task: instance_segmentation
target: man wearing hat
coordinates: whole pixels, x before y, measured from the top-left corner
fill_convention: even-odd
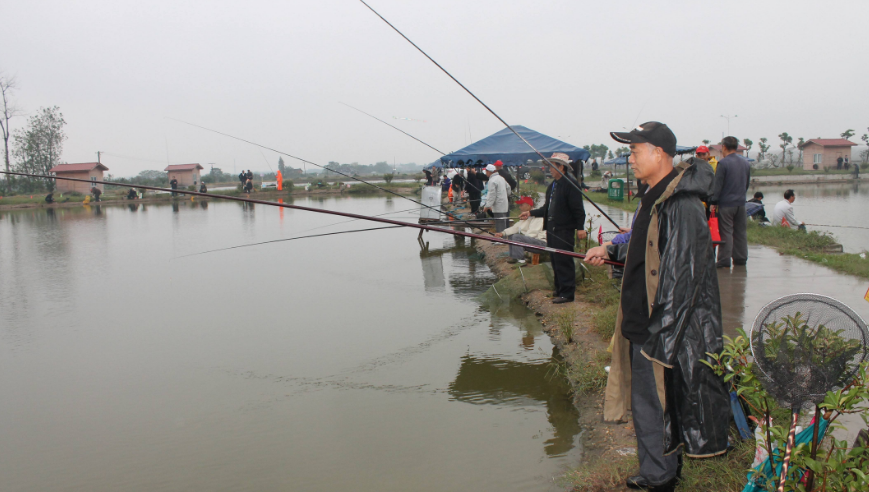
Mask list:
[[[493,164],[496,168],[499,175],[504,178],[510,189],[515,191],[517,189],[518,183],[504,167],[502,160],[496,160]]]
[[[701,145],[695,149],[695,154],[697,158],[702,159],[708,162],[712,168],[715,173],[718,162],[714,156],[710,152],[709,148],[705,145]]]
[[[585,262],[602,266],[604,258],[626,257],[619,310],[612,345],[612,360],[605,394],[604,417],[605,421],[623,421],[630,406],[637,440],[639,473],[627,479],[628,488],[661,492],[674,490],[680,474],[682,449],[689,456],[700,458],[723,454],[728,447],[729,396],[722,379],[703,363],[715,363],[708,354],[720,354],[723,348],[721,310],[714,251],[702,201],[713,192],[714,173],[706,161],[693,158],[677,169],[672,165],[676,150],[676,137],[666,124],[647,122],[628,133],[614,132],[610,135],[618,142],[630,144],[630,165],[636,176],[649,186],[641,199],[628,245],[601,246],[588,251]]]
[[[546,246],[546,234],[543,224],[545,219],[538,217],[529,217],[528,219],[520,220],[511,227],[506,229],[502,232],[496,232],[495,237],[506,237],[512,241],[524,243],[537,246]],[[510,257],[508,263],[519,263],[520,266],[525,264],[524,254],[526,249],[520,246],[510,245],[509,250]],[[521,213],[529,212],[533,208],[534,202],[530,196],[525,196],[516,201]]]
[[[509,211],[509,194],[507,182],[497,173],[497,169],[494,165],[490,164],[486,166],[486,173],[488,177],[487,199],[483,211],[492,213],[495,219],[496,232],[500,232],[506,229],[506,224]]]
[[[546,233],[547,246],[558,249],[570,251],[574,250],[576,237],[583,239],[587,234],[584,229],[585,215],[581,192],[578,184],[573,176],[569,157],[563,153],[555,153],[548,159],[553,165],[551,171],[554,179],[547,189],[543,207],[520,214],[519,218],[523,220],[533,217],[543,218],[543,226]],[[557,304],[573,302],[576,288],[574,257],[552,253],[551,261],[554,277],[555,290],[553,294],[553,303]]]

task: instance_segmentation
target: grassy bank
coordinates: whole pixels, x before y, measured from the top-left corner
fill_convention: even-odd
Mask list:
[[[773,226],[761,226],[749,220],[747,231],[748,241],[754,244],[759,244],[776,248],[781,253],[795,256],[821,264],[839,272],[869,279],[869,256],[857,254],[833,254],[825,253],[825,248],[831,247],[837,243],[833,236],[816,231],[806,232],[795,230],[790,228]]]
[[[805,170],[800,167],[795,167],[790,171],[786,168],[752,169],[751,176],[753,177],[768,176],[781,176],[804,175],[838,175],[844,178],[846,178],[853,174],[853,169],[845,170],[839,170],[831,169],[826,171],[822,169],[818,170]],[[861,168],[862,172],[865,168]]]

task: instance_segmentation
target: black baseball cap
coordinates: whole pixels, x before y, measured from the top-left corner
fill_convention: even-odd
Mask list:
[[[625,144],[636,143],[648,143],[661,148],[670,156],[676,156],[676,137],[667,125],[659,122],[651,121],[642,124],[629,132],[611,132],[610,134],[614,140]]]

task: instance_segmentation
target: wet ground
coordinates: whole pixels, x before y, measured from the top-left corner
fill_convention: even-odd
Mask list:
[[[491,312],[474,299],[496,279],[470,246],[445,235],[426,234],[430,249],[421,254],[414,230],[396,229],[300,240],[184,257],[192,253],[277,238],[369,227],[368,223],[256,205],[182,200],[172,204],[0,212],[0,417],[2,490],[150,490],[498,490],[559,490],[551,479],[580,460],[578,416],[561,381],[546,378],[554,349],[534,315],[520,305]],[[414,220],[413,203],[381,198],[296,199],[297,204]]]

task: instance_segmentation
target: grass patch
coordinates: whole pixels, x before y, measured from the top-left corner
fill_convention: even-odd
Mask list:
[[[587,265],[586,279],[577,285],[576,295],[584,301],[594,306],[594,311],[592,315],[592,329],[600,335],[603,340],[608,341],[613,336],[620,298],[620,292],[616,289],[620,281],[608,278],[606,267],[596,267]]]
[[[591,349],[581,344],[572,346],[557,362],[553,362],[550,369],[549,376],[563,378],[569,381],[576,394],[581,395],[595,395],[600,393],[606,385],[607,379],[607,374],[604,368],[609,362],[610,356],[608,352]]]
[[[796,256],[828,267],[836,271],[869,279],[869,257],[862,257],[858,254],[832,254],[824,253],[825,248],[832,246],[836,244],[835,238],[827,233],[812,231],[808,233],[786,227],[774,226],[761,226],[755,222],[749,220],[747,228],[747,238],[750,243],[759,244],[776,248],[781,253]]]
[[[638,468],[638,461],[636,456],[621,456],[617,458],[595,459],[592,463],[588,463],[564,475],[573,492],[604,492],[625,490],[625,482],[626,478],[636,472]]]
[[[733,446],[725,455],[706,459],[695,459],[685,458],[683,469],[683,478],[676,490],[682,492],[690,491],[695,492],[706,491],[725,492],[730,491],[737,492],[742,490],[747,482],[747,474],[753,460],[755,452],[755,443],[754,439],[740,440],[737,434],[733,434]]]
[[[800,167],[796,167],[791,171],[783,167],[781,168],[759,169],[751,169],[751,177],[764,176],[778,176],[801,175],[822,175],[826,174],[843,175],[853,175],[853,169],[845,170],[839,170],[831,169],[825,172],[823,169],[815,170],[805,170]]]
[[[737,492],[742,490],[747,482],[747,474],[755,453],[755,440],[740,440],[734,433],[734,445],[725,455],[706,459],[698,459],[684,458],[682,480],[675,490],[679,492]],[[594,460],[567,473],[564,478],[574,492],[604,492],[625,490],[625,479],[639,471],[637,457],[628,455]]]

